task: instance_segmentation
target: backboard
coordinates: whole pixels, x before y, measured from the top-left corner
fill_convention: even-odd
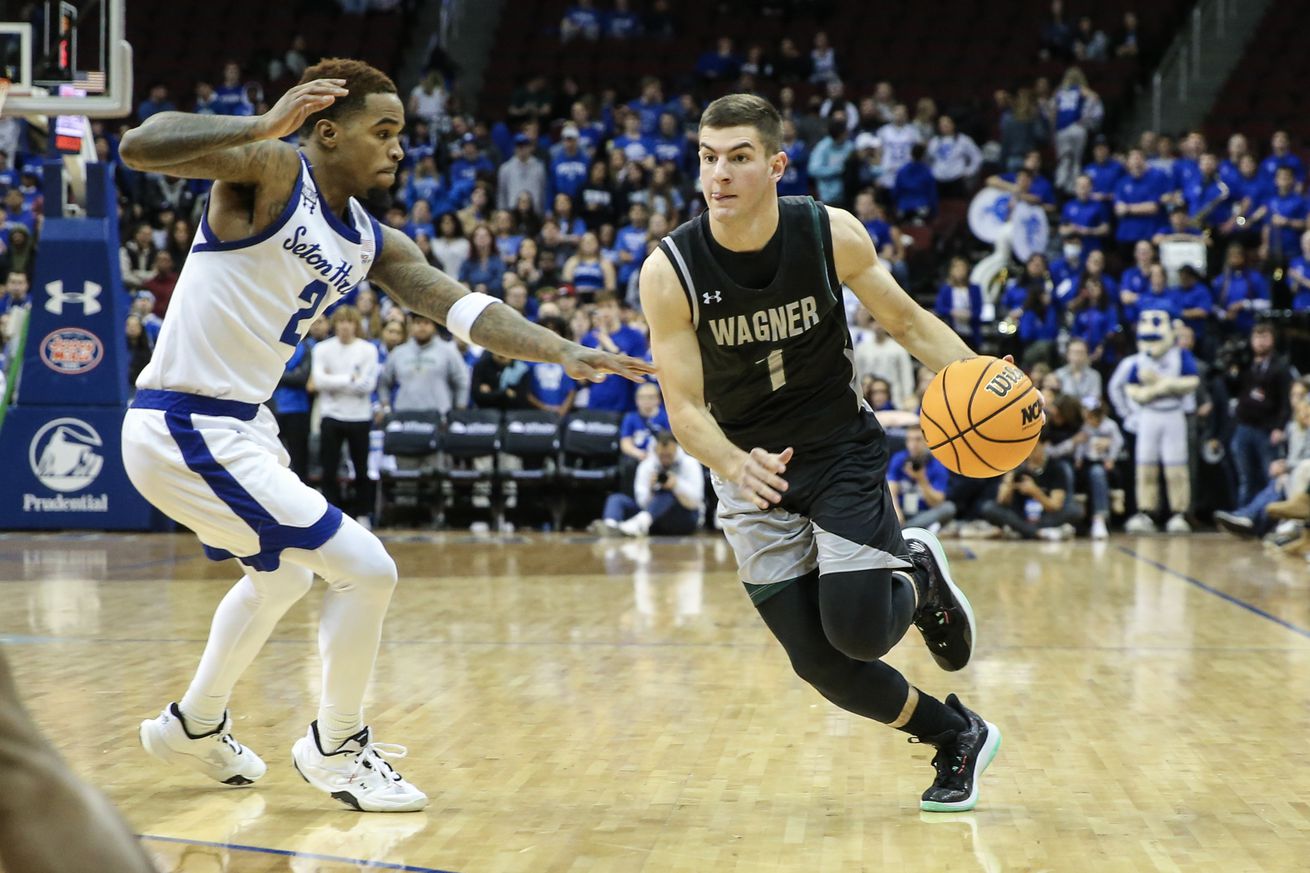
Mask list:
[[[0,22],[0,75],[12,82],[3,109],[5,115],[64,115],[94,117],[121,117],[130,114],[132,95],[132,51],[125,38],[125,0],[40,0],[30,5],[31,13],[26,20]],[[9,3],[7,9],[14,9],[21,4]]]

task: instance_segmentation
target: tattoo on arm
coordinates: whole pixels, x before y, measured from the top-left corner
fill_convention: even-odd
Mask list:
[[[383,252],[368,276],[383,286],[393,298],[407,308],[447,325],[450,306],[470,292],[463,285],[429,264],[414,243],[402,233],[391,228],[383,228]],[[485,308],[474,323],[470,336],[475,343],[493,352],[525,361],[559,362],[570,344],[552,332],[528,321],[507,305],[494,305]]]
[[[166,170],[171,175],[196,178],[209,178],[242,183],[258,182],[265,166],[276,156],[285,156],[292,148],[277,140],[260,140],[256,138],[255,117],[206,116],[175,112],[163,112],[153,116],[140,126],[124,134],[119,153],[127,166],[144,171]]]
[[[474,323],[470,337],[478,344],[496,353],[526,361],[555,363],[560,361],[568,343],[553,332],[528,321],[508,305],[497,305],[486,308]]]
[[[446,274],[429,265],[409,239],[401,234],[402,243],[384,228],[383,253],[369,273],[369,279],[382,285],[392,297],[408,309],[434,319],[442,324],[446,324],[449,310],[453,303],[467,292],[465,288]],[[412,253],[406,250],[411,246],[415,249]]]

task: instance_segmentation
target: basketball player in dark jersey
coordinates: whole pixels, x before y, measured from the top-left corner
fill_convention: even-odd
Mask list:
[[[935,371],[974,354],[951,328],[915,303],[887,273],[864,226],[851,214],[802,197],[777,197],[776,187],[787,166],[777,109],[761,98],[736,93],[713,101],[701,118],[699,164],[707,211],[676,229],[644,263],[640,279],[641,298],[672,429],[683,448],[711,469],[723,529],[736,555],[742,580],[764,621],[786,650],[797,673],[841,708],[897,728],[936,748],[936,778],[921,800],[921,810],[964,811],[976,805],[979,777],[999,748],[1000,732],[951,695],[944,703],[911,686],[901,674],[880,660],[915,623],[939,667],[956,671],[968,664],[974,639],[972,608],[952,580],[941,544],[925,529],[900,530],[885,482],[888,454],[884,433],[858,392],[842,296],[844,283],[908,351]]]

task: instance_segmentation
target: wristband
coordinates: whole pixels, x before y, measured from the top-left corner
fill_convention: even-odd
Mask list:
[[[473,324],[486,308],[500,301],[496,298],[481,292],[473,292],[462,297],[453,304],[447,313],[446,326],[450,332],[467,343],[472,344],[470,334]]]

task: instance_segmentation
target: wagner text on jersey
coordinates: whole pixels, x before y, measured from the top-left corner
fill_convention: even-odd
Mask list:
[[[798,336],[819,323],[820,319],[816,298],[811,295],[776,307],[759,310],[750,315],[739,315],[709,319],[710,328],[716,342],[719,346],[737,346],[760,342],[775,342]]]

